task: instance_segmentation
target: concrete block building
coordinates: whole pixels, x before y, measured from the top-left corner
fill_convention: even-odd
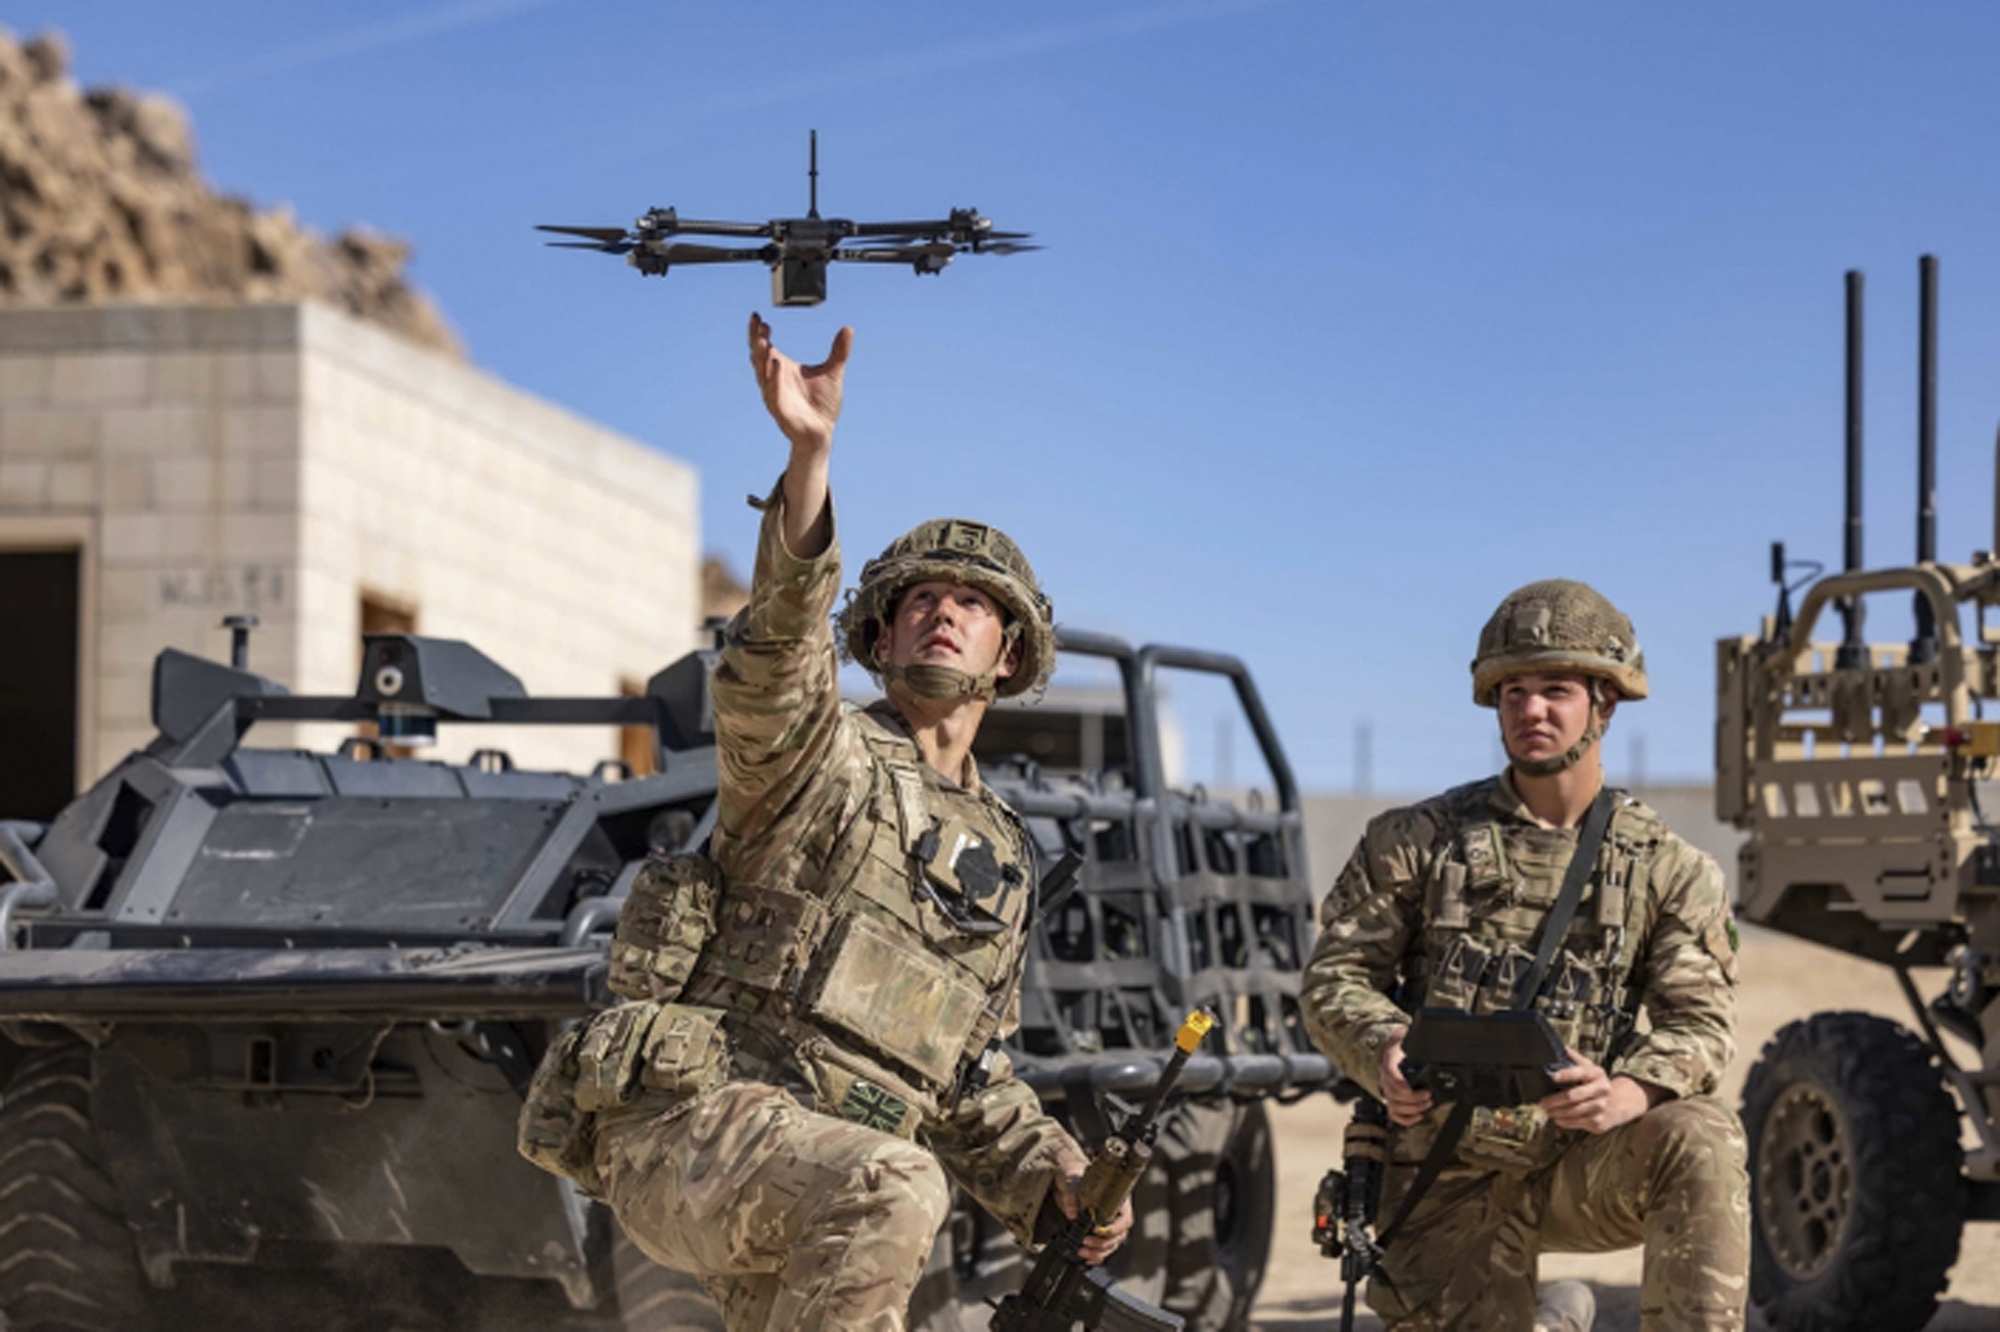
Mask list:
[[[142,306],[0,311],[0,728],[9,752],[0,769],[0,817],[43,817],[148,738],[151,661],[168,645],[227,661],[226,615],[257,615],[249,667],[303,694],[352,694],[363,632],[402,631],[469,641],[518,676],[533,695],[601,695],[627,692],[696,643],[700,610],[697,480],[692,468],[456,361],[317,304]],[[582,768],[634,748],[619,734],[486,727],[443,731],[438,757],[461,759],[474,747],[502,747],[522,766]],[[337,728],[266,726],[252,732],[251,744],[338,743]]]

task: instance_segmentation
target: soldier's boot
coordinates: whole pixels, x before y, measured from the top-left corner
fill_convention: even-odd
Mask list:
[[[1591,1332],[1595,1311],[1594,1293],[1589,1286],[1577,1281],[1564,1280],[1542,1284],[1538,1291],[1535,1332]]]

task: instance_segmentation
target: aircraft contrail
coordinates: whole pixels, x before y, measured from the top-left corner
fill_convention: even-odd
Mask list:
[[[1299,2],[1295,0],[1182,0],[1176,3],[1081,21],[1051,24],[1010,33],[966,39],[901,53],[829,73],[818,78],[793,79],[703,101],[679,109],[682,115],[697,119],[761,108],[900,79],[959,69],[1032,54],[1069,49],[1146,32],[1219,19]]]
[[[490,23],[558,3],[562,0],[463,0],[453,5],[335,32],[313,41],[275,49],[240,62],[182,78],[164,81],[167,92],[183,99],[213,90],[366,52],[403,45],[443,33]]]

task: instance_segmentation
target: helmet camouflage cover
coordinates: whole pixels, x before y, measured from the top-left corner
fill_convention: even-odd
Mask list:
[[[1498,686],[1507,677],[1527,673],[1575,673],[1602,679],[1613,685],[1624,699],[1643,699],[1649,694],[1643,656],[1629,619],[1607,599],[1584,583],[1558,579],[1527,584],[1507,596],[1482,629],[1472,669],[1474,701],[1484,707],[1496,706]]]
[[[1042,593],[1031,566],[1013,541],[995,527],[960,519],[933,519],[910,530],[864,566],[859,581],[837,616],[837,630],[848,658],[876,673],[875,643],[893,615],[903,590],[925,581],[947,581],[977,588],[999,603],[1008,616],[1008,641],[1021,643],[1021,661],[1012,675],[994,682],[994,692],[1003,698],[1020,694],[1045,683],[1055,663],[1055,636],[1050,599]]]

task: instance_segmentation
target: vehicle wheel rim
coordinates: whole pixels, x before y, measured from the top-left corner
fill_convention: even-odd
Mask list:
[[[1852,1156],[1844,1121],[1827,1092],[1813,1084],[1797,1084],[1785,1090],[1771,1107],[1760,1135],[1758,1155],[1758,1223],[1771,1254],[1793,1281],[1815,1279],[1832,1265],[1848,1218],[1853,1190]]]

